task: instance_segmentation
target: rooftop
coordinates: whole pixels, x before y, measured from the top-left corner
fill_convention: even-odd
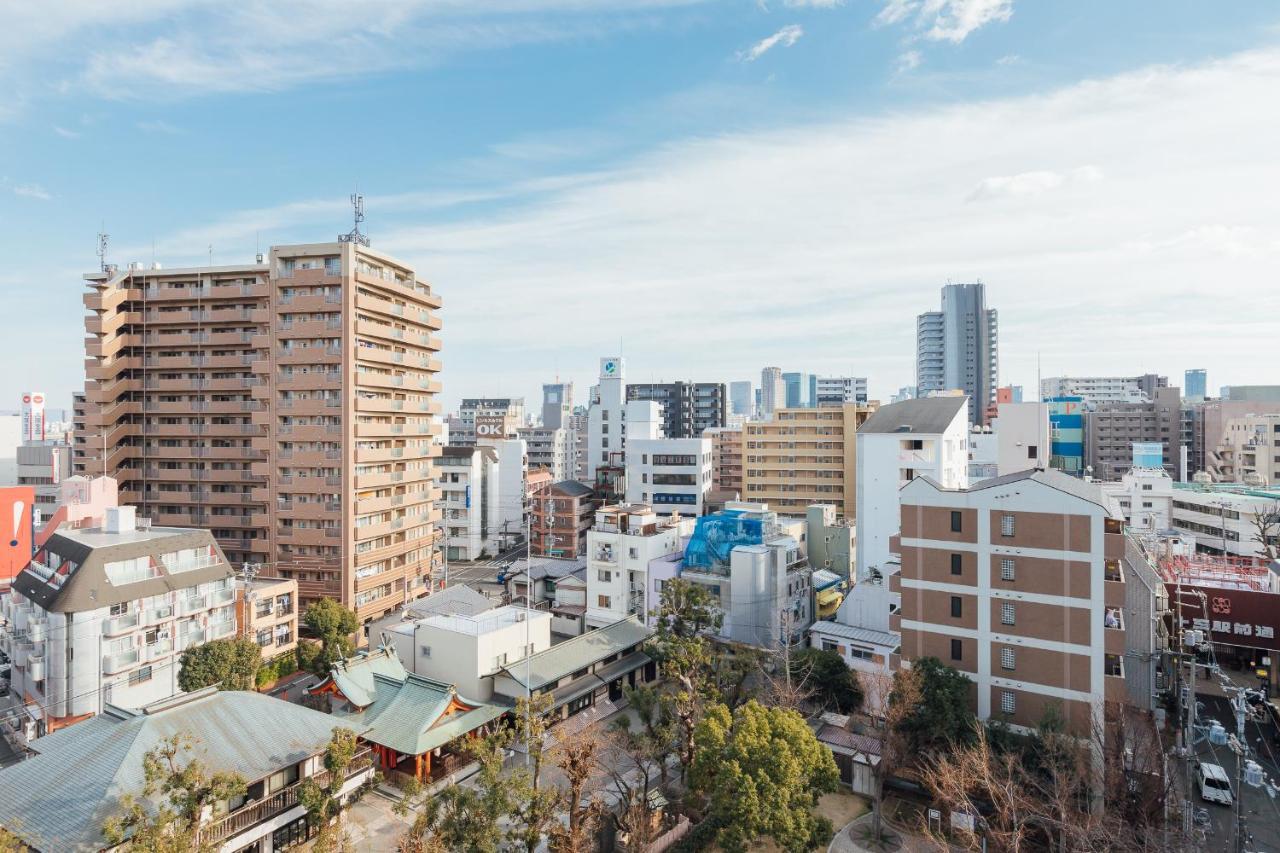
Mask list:
[[[867,433],[942,434],[965,406],[968,398],[963,396],[917,398],[889,404],[880,408],[858,428],[858,434]]]
[[[620,653],[647,640],[654,633],[634,615],[570,639],[536,654],[508,664],[501,672],[530,690],[537,690],[613,655]]]
[[[398,677],[375,672],[372,681],[373,691],[371,703],[357,710],[340,711],[335,714],[359,732],[366,741],[390,748],[405,755],[420,755],[447,744],[451,741],[474,730],[508,712],[504,707],[471,701],[459,696],[454,686],[411,673]]]
[[[464,584],[455,584],[423,598],[417,599],[405,607],[404,614],[406,619],[420,619],[439,614],[451,614],[474,615],[489,609],[494,605],[485,595]]]
[[[530,610],[512,605],[506,605],[473,615],[455,614],[438,614],[421,619],[414,623],[402,623],[389,629],[398,633],[412,633],[414,625],[419,624],[470,636],[479,636],[522,623],[529,619],[550,619],[549,615],[542,611]]]

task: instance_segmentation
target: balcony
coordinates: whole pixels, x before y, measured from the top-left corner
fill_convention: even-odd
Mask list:
[[[299,781],[263,799],[246,805],[201,827],[198,832],[198,844],[219,847],[225,840],[245,830],[299,805],[299,793],[306,780]],[[372,767],[372,750],[366,749],[356,753],[346,770],[346,778],[350,780]],[[329,771],[322,771],[308,778],[323,787],[329,783]]]
[[[214,640],[226,637],[232,634],[235,629],[235,620],[227,620],[220,622],[213,623],[209,626],[208,633],[209,640]]]
[[[139,613],[133,612],[105,619],[103,623],[103,632],[105,636],[117,636],[131,631],[140,625]]]
[[[33,655],[28,658],[27,665],[29,681],[40,682],[45,679],[45,660],[43,655],[37,656]]]
[[[174,647],[172,641],[166,640],[145,646],[143,652],[143,660],[147,662],[153,662],[168,656],[172,654]]]
[[[116,674],[138,663],[140,658],[139,650],[135,647],[117,653],[104,655],[103,660],[103,673],[107,675]]]
[[[209,596],[205,595],[199,595],[195,596],[190,596],[181,600],[180,607],[180,612],[184,615],[188,615],[210,609]]]
[[[180,637],[179,646],[184,650],[191,647],[202,644],[206,641],[206,632],[202,629],[191,631]]]

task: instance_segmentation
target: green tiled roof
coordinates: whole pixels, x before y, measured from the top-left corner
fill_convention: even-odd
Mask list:
[[[571,674],[643,642],[654,632],[633,615],[612,624],[562,642],[532,656],[509,664],[500,672],[531,690],[538,690]]]
[[[382,675],[400,681],[404,680],[407,673],[393,647],[388,646],[374,650],[364,651],[352,657],[334,664],[328,679],[315,687],[311,692],[316,692],[332,681],[339,691],[354,705],[361,707],[369,706],[375,699],[375,676]]]

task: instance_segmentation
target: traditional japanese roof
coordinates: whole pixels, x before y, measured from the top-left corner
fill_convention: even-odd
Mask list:
[[[569,639],[550,648],[509,664],[499,671],[529,690],[538,690],[573,673],[591,666],[611,656],[625,651],[645,641],[653,634],[653,630],[642,623],[638,617],[633,615],[612,624]]]
[[[402,678],[373,673],[373,701],[366,707],[353,711],[340,711],[336,714],[350,723],[353,728],[362,732],[363,739],[392,749],[404,755],[420,755],[445,744],[480,727],[508,712],[504,707],[471,701],[459,696],[454,686],[409,673]]]
[[[383,675],[402,682],[408,674],[393,646],[385,646],[377,649],[363,651],[332,665],[329,677],[308,691],[314,694],[329,692],[338,692],[353,705],[362,708],[371,704],[375,698],[375,676]]]
[[[564,558],[534,557],[531,561],[524,558],[517,559],[510,566],[509,573],[513,581],[518,581],[527,574],[534,581],[546,579],[556,580],[585,571],[588,563],[584,557]]]
[[[189,756],[198,758],[210,772],[235,772],[252,783],[323,751],[340,722],[330,715],[255,692],[225,691],[207,688],[130,711],[108,705],[104,713],[31,742],[38,755],[0,771],[0,823],[41,851],[99,851],[107,845],[101,830],[106,819],[119,813],[120,801],[125,794],[141,795],[145,780],[142,762],[146,753],[178,733],[190,735],[196,740]]]

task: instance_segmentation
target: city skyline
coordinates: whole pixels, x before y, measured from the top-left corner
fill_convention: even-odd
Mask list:
[[[416,4],[354,20],[320,4],[297,4],[315,18],[309,29],[183,3],[145,5],[107,22],[91,5],[70,3],[65,20],[36,22],[14,9],[0,77],[14,93],[0,105],[5,170],[0,179],[8,264],[0,275],[13,351],[39,354],[40,375],[15,370],[0,386],[0,400],[40,386],[61,409],[82,380],[81,301],[99,227],[112,234],[110,260],[177,265],[245,263],[268,245],[328,240],[350,228],[347,194],[364,192],[374,247],[411,262],[445,299],[444,409],[466,396],[538,396],[539,385],[558,377],[575,382],[584,403],[599,356],[622,351],[634,382],[758,380],[760,367],[869,377],[874,400],[914,382],[914,317],[947,281],[984,281],[1002,314],[1000,383],[1034,388],[1038,363],[1042,375],[1209,371],[1211,387],[1267,381],[1254,352],[1280,297],[1256,285],[1248,316],[1206,293],[1216,281],[1265,282],[1280,246],[1267,195],[1280,119],[1261,109],[1280,78],[1274,11],[1253,3],[1216,11],[1172,3],[1158,24],[1100,2],[1045,9],[1018,2],[946,3],[935,21],[908,3],[781,2],[743,8],[715,2],[594,4],[538,0],[513,17],[503,4],[478,3],[447,13]],[[371,44],[391,48],[365,72],[330,68],[305,53],[328,38],[360,61]],[[223,35],[204,44],[196,36],[212,18]],[[1088,55],[1073,56],[1070,37],[1089,38]],[[1206,346],[1186,347],[1192,317]]]

